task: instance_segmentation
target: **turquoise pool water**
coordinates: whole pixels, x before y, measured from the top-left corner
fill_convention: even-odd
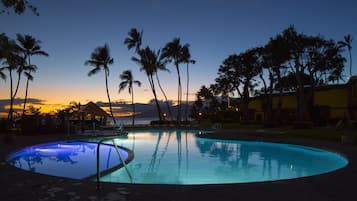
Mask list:
[[[101,181],[113,182],[147,184],[213,184],[244,183],[279,180],[310,176],[330,172],[342,168],[348,164],[348,160],[336,153],[310,147],[287,144],[283,144],[253,141],[215,140],[195,137],[197,131],[169,130],[165,131],[154,130],[152,131],[142,131],[130,132],[127,137],[114,139],[118,145],[134,151],[134,158],[127,166],[134,180],[130,180],[125,169],[121,168],[101,177]],[[89,139],[90,143],[79,145],[75,150],[67,151],[68,153],[61,157],[57,157],[56,142],[47,148],[53,155],[47,152],[45,159],[35,168],[26,168],[34,165],[29,158],[37,159],[33,147],[27,148],[10,156],[9,162],[17,167],[40,173],[45,168],[47,174],[61,176],[62,168],[58,168],[60,163],[70,163],[67,172],[71,172],[65,177],[78,178],[84,178],[95,172],[95,149],[97,145],[93,143],[99,139]],[[118,156],[110,145],[105,145],[101,151],[101,171],[119,164]],[[121,150],[124,156],[129,156],[125,150]],[[80,172],[91,169],[85,174]],[[30,165],[26,165],[30,161]]]

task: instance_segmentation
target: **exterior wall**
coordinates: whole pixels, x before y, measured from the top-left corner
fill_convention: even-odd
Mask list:
[[[283,95],[282,98],[282,109],[294,109],[294,111],[297,107],[297,100],[295,94],[296,93],[289,95]],[[279,100],[279,96],[277,95],[275,96],[274,96],[272,101],[273,107],[273,109],[277,109],[278,107]]]
[[[320,116],[329,120],[335,120],[342,119],[347,117],[349,112],[349,105],[351,105],[349,102],[355,98],[355,94],[351,93],[351,85],[347,84],[346,85],[328,86],[315,89],[314,98],[314,106],[319,109],[311,115],[316,117],[316,112],[319,113]],[[292,113],[296,112],[297,106],[297,101],[295,92],[290,94],[284,94],[282,97],[282,111],[283,115],[286,113]],[[264,115],[264,113],[262,105],[263,97],[256,97],[251,99],[249,105],[249,109],[255,111],[255,116],[256,120],[260,120]],[[276,93],[273,97],[273,110],[277,110],[278,106],[279,97]],[[357,112],[355,107],[354,112],[355,113]]]
[[[337,88],[331,88],[323,90],[316,91],[314,95],[314,104],[318,106],[328,106],[330,109],[330,114],[329,118],[332,119],[342,119],[346,117],[348,112],[348,100],[349,92],[348,87],[341,87]]]

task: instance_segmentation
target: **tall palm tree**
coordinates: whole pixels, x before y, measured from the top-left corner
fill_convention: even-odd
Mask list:
[[[137,29],[133,28],[128,32],[128,37],[125,38],[124,42],[125,46],[126,44],[128,49],[129,50],[135,47],[135,52],[138,53],[141,49],[143,33],[143,31],[139,32],[138,31]],[[161,91],[164,96],[167,107],[168,112],[171,119],[172,121],[172,114],[168,101],[166,94],[161,85],[157,71],[155,71],[155,76],[158,83],[158,85]],[[168,71],[168,70],[165,66],[165,65],[167,62],[160,57],[158,57],[157,62],[157,70],[161,70]],[[160,49],[157,54],[160,55]]]
[[[344,41],[339,41],[338,43],[340,47],[347,47],[347,48],[349,52],[350,68],[350,76],[352,76],[352,57],[351,53],[352,47],[352,43],[353,39],[349,33],[348,35],[344,36]]]
[[[27,98],[29,82],[33,80],[33,76],[31,74],[32,72],[36,72],[36,67],[35,65],[31,65],[31,56],[43,56],[48,57],[49,55],[48,53],[42,50],[40,45],[41,41],[36,39],[33,37],[29,35],[25,35],[17,34],[17,40],[19,43],[18,47],[21,52],[22,52],[24,56],[24,60],[28,59],[27,60],[27,64],[29,64],[22,69],[20,69],[25,71],[26,79],[27,77],[25,95],[24,101],[23,114],[25,113]],[[20,75],[21,71],[19,71],[19,78],[20,80]]]
[[[188,119],[188,104],[189,86],[189,64],[195,64],[196,61],[192,59],[191,60],[191,55],[189,50],[189,46],[187,45],[182,47],[182,58],[183,60],[186,64],[186,72],[187,76],[186,89],[186,101],[185,116],[185,120],[187,123]]]
[[[113,64],[114,62],[110,55],[110,51],[108,46],[106,43],[104,46],[100,46],[95,49],[91,54],[91,58],[89,60],[85,61],[85,65],[91,66],[95,67],[93,69],[88,72],[88,76],[91,76],[97,73],[102,69],[104,70],[106,91],[110,109],[110,111],[114,124],[116,124],[116,121],[114,115],[113,116],[112,106],[109,93],[108,85],[109,69],[109,65]]]
[[[124,72],[120,75],[120,79],[123,81],[119,84],[119,93],[127,87],[130,95],[131,95],[133,112],[132,119],[132,128],[134,128],[135,120],[135,112],[134,95],[134,91],[133,84],[137,84],[140,88],[141,84],[141,82],[137,80],[134,80],[133,75],[132,77],[132,72],[129,70],[125,70],[127,71],[122,71]]]
[[[135,48],[135,52],[137,53],[141,48],[142,40],[143,31],[139,32],[134,28],[132,28],[128,33],[128,37],[124,39],[124,44],[127,45],[128,49],[129,50],[133,48]]]
[[[183,51],[183,47],[188,46],[188,43],[183,46],[180,43],[180,39],[178,38],[174,38],[171,42],[167,43],[163,49],[161,57],[164,58],[168,59],[173,62],[176,68],[178,79],[178,91],[177,102],[178,106],[177,115],[177,120],[178,124],[180,124],[181,118],[181,107],[182,93],[182,89],[180,73],[179,64],[183,63],[185,61],[182,59]]]
[[[3,64],[5,64],[6,65],[2,67],[1,66],[2,70],[7,70],[9,74],[10,84],[10,106],[8,115],[8,119],[12,122],[13,122],[13,111],[14,113],[13,106],[14,101],[13,90],[13,71],[14,71],[20,66],[24,65],[24,61],[22,57],[19,56],[19,52],[15,42],[9,38],[4,34],[0,34],[0,60],[4,60]]]
[[[158,102],[157,97],[154,80],[153,81],[153,77],[157,70],[158,59],[158,54],[156,53],[148,47],[144,48],[146,49],[140,49],[138,52],[139,58],[133,57],[131,59],[141,67],[140,70],[145,72],[148,78],[149,83],[154,97],[158,113],[159,120],[161,121],[162,119],[162,111]]]
[[[156,67],[157,65],[157,71],[155,71],[155,73],[158,85],[165,99],[166,104],[170,119],[173,120],[173,117],[171,109],[169,105],[169,102],[166,94],[163,88],[159,79],[158,72],[158,70],[170,72],[166,67],[166,65],[168,61],[165,59],[161,58],[160,53],[162,51],[158,50],[157,55],[157,62]]]

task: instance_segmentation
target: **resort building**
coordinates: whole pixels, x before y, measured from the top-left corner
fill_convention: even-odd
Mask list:
[[[309,101],[313,101],[313,109],[310,108],[310,119],[318,123],[324,124],[330,122],[336,122],[342,119],[349,119],[355,121],[357,120],[357,76],[352,76],[346,84],[342,84],[319,86],[314,88],[313,99]],[[293,121],[296,119],[297,109],[297,97],[295,92],[285,92],[282,94],[274,93],[272,96],[272,102],[273,116],[276,115],[278,109],[279,99],[281,102],[281,106],[280,119],[287,121]],[[252,97],[249,103],[249,112],[250,120],[260,121],[264,120],[264,111],[263,106],[264,95]],[[311,88],[307,87],[306,90],[306,96],[310,92]]]

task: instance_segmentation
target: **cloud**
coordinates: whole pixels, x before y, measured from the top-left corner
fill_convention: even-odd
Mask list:
[[[0,112],[6,112],[9,111],[5,108],[10,105],[10,99],[0,99]],[[44,105],[44,101],[40,99],[32,98],[28,98],[27,101],[28,105],[29,104]],[[16,98],[15,100],[14,98],[14,106],[18,106],[22,104],[23,104],[24,100],[25,99],[20,98]]]

